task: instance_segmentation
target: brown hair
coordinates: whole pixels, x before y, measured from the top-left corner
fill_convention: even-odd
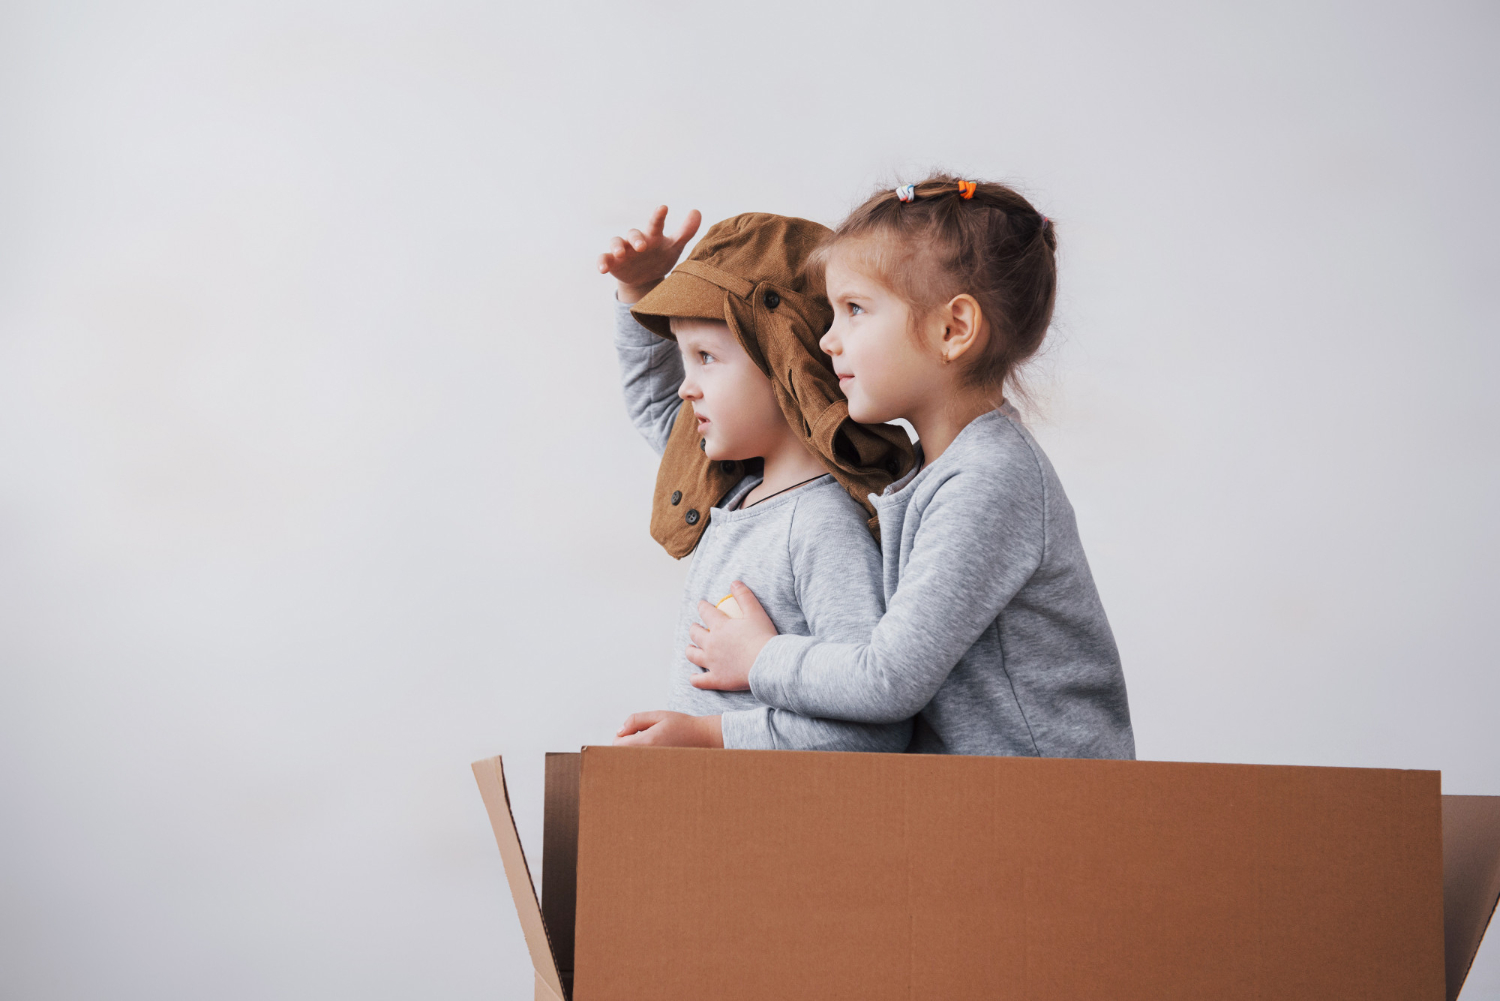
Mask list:
[[[1039,349],[1051,321],[1056,291],[1056,239],[1053,225],[1014,189],[998,183],[965,181],[945,174],[935,174],[911,187],[912,199],[903,203],[897,190],[881,190],[855,209],[814,256],[819,265],[825,263],[837,247],[861,245],[856,258],[911,307],[916,320],[960,294],[971,294],[989,322],[991,335],[983,352],[964,369],[967,383],[999,390],[1015,377],[1016,368]]]

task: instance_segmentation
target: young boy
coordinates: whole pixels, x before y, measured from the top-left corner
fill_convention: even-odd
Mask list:
[[[600,270],[617,278],[616,339],[627,411],[648,442],[662,455],[652,519],[652,535],[676,558],[695,552],[677,628],[669,711],[632,714],[615,741],[620,744],[904,752],[911,734],[911,722],[869,724],[810,718],[760,704],[749,692],[700,691],[688,679],[699,672],[684,656],[701,599],[716,603],[729,594],[731,581],[745,581],[781,632],[865,642],[883,611],[880,556],[867,499],[912,466],[913,452],[903,431],[852,423],[832,369],[816,343],[833,318],[818,274],[809,274],[804,262],[829,231],[809,221],[764,214],[744,214],[712,226],[683,265],[672,268],[701,220],[695,211],[674,239],[663,234],[667,208],[656,211],[646,233],[634,229],[600,258]]]

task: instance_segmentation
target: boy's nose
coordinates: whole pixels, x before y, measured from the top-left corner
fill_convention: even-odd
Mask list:
[[[679,386],[678,396],[684,400],[691,400],[701,398],[701,393],[693,383],[685,379]]]
[[[838,340],[834,332],[835,327],[831,329],[823,335],[819,342],[820,349],[825,353],[831,355],[838,355],[840,346]]]

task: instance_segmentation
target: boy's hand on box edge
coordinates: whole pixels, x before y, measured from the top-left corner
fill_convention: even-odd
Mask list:
[[[723,748],[721,719],[718,715],[698,717],[669,711],[653,711],[630,715],[612,742],[617,746],[655,746]]]
[[[743,614],[741,618],[731,618],[707,601],[700,601],[698,609],[704,624],[689,626],[692,643],[685,652],[687,659],[705,672],[688,679],[695,688],[726,691],[749,691],[750,672],[760,651],[770,639],[778,635],[776,628],[752,592],[742,582],[735,581],[730,588]]]
[[[599,258],[598,267],[601,274],[613,274],[619,284],[618,295],[621,302],[630,303],[637,301],[668,274],[676,263],[686,244],[697,231],[701,222],[701,214],[696,210],[690,211],[677,235],[669,238],[664,233],[664,224],[669,209],[663,204],[653,214],[646,233],[633,228],[623,238],[617,237],[611,241],[610,249]]]

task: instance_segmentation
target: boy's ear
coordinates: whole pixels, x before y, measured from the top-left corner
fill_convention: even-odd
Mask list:
[[[957,296],[944,307],[944,327],[939,346],[940,354],[945,362],[955,361],[966,354],[983,348],[987,331],[981,306],[972,296],[965,293]]]

